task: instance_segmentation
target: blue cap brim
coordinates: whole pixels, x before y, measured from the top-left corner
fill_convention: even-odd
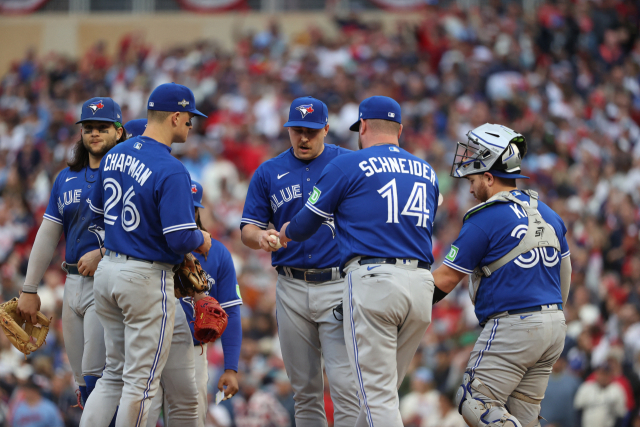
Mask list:
[[[502,171],[494,170],[485,171],[491,174],[495,177],[498,177],[508,179],[531,179],[527,176],[526,176],[519,174],[507,173]]]
[[[204,206],[200,203],[196,201],[194,201],[194,205],[195,207],[204,208]]]
[[[320,129],[325,128],[326,124],[312,122],[304,121],[289,121],[284,124],[283,127],[301,127],[315,129]]]
[[[80,124],[87,121],[101,121],[114,123],[119,121],[111,119],[105,118],[91,118],[89,119],[81,120],[77,122],[76,123],[76,124]]]
[[[192,109],[194,110],[188,111],[191,113],[201,117],[207,118],[208,116],[202,113],[196,109]]]
[[[360,122],[360,118],[358,121],[351,125],[349,129],[350,131],[359,132]]]

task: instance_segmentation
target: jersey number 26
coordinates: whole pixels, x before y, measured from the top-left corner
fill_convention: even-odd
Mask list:
[[[122,222],[122,226],[125,231],[130,232],[136,229],[140,223],[140,215],[131,198],[136,195],[132,185],[124,195],[123,206],[121,213]],[[117,205],[122,197],[122,189],[119,183],[114,178],[108,178],[104,180],[104,186],[105,192],[111,189],[112,193],[104,205],[104,222],[110,225],[114,225],[116,220],[118,219],[118,215],[109,214],[109,211]]]

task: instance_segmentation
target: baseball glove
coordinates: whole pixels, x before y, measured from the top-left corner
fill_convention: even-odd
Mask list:
[[[22,318],[17,312],[18,298],[14,298],[0,305],[0,324],[11,343],[26,356],[39,348],[44,344],[49,328],[50,320],[43,313],[39,312],[37,314],[38,323],[40,327],[36,326],[29,321]]]
[[[227,326],[228,318],[227,314],[215,298],[208,296],[198,301],[195,305],[194,336],[196,339],[204,343],[213,342],[222,335]]]
[[[174,274],[174,293],[177,298],[181,298],[190,296],[193,297],[195,293],[201,293],[208,290],[208,281],[206,272],[202,268],[200,262],[190,253],[188,253]]]

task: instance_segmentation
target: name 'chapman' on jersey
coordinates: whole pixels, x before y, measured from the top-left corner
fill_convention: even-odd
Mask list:
[[[115,153],[113,154],[108,154],[104,162],[104,167],[103,171],[119,171],[123,173],[126,173],[138,182],[142,187],[149,177],[153,172],[143,163],[138,159],[133,156],[122,153]]]

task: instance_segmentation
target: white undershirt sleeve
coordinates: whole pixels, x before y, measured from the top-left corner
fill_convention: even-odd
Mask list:
[[[23,291],[33,293],[37,292],[38,285],[41,281],[44,274],[51,262],[55,250],[63,232],[63,226],[50,220],[44,219],[38,231],[30,254]]]

